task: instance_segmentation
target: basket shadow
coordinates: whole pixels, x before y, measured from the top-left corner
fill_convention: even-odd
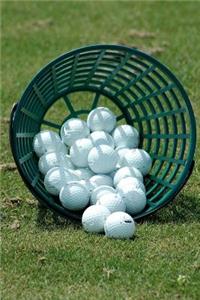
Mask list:
[[[51,231],[59,229],[65,230],[68,226],[72,226],[77,229],[81,227],[81,225],[77,220],[73,220],[65,218],[60,216],[56,213],[51,211],[51,210],[40,204],[38,204],[38,207],[36,221],[36,226],[38,227],[42,230],[47,230]]]
[[[152,223],[159,224],[172,223],[179,224],[193,222],[199,222],[200,220],[200,212],[199,199],[196,197],[192,197],[187,195],[181,194],[174,200],[174,201],[167,206],[160,210],[159,210],[153,215],[147,217],[140,221],[142,222],[146,221]]]

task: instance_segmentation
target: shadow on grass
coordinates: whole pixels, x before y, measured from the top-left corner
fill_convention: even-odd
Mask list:
[[[72,226],[77,229],[81,227],[81,224],[77,221],[64,218],[53,212],[49,209],[45,207],[40,204],[38,204],[37,220],[36,221],[38,227],[43,230],[48,230],[65,229],[69,226]]]
[[[194,197],[188,196],[183,194],[178,196],[174,201],[167,206],[158,211],[153,215],[147,217],[138,222],[140,223],[147,222],[157,224],[173,223],[178,224],[193,222],[200,222],[200,210],[199,199]],[[81,223],[74,220],[66,219],[51,211],[45,207],[39,204],[38,207],[37,221],[37,225],[40,229],[44,230],[48,230],[65,229],[69,226],[73,226],[73,228],[77,229],[81,228]]]
[[[154,214],[140,221],[143,222],[145,221],[157,224],[172,223],[178,224],[194,222],[199,222],[200,220],[200,202],[198,198],[194,196],[195,197],[187,196],[189,195],[180,194],[175,200],[165,207],[159,210]]]

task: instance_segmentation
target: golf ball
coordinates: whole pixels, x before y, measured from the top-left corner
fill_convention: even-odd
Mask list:
[[[35,135],[33,142],[33,147],[38,157],[39,157],[48,152],[50,152],[54,151],[58,152],[62,149],[61,148],[63,149],[63,145],[59,136],[56,132],[47,130],[44,130]]]
[[[89,201],[89,197],[90,195],[87,189],[79,182],[68,182],[70,183],[64,185],[61,189],[59,194],[59,198],[63,206],[68,209],[71,210],[75,211],[80,210],[86,207]]]
[[[140,179],[133,177],[126,177],[122,179],[121,179],[117,185],[116,188],[118,190],[123,190],[127,191],[126,190],[133,187],[137,189],[141,189],[145,192],[146,191],[145,187],[143,183]]]
[[[127,124],[123,125],[121,125],[115,128],[115,129],[113,132],[113,138],[115,142],[116,147],[123,147],[130,148],[134,148],[138,147],[139,141],[139,134],[136,128],[133,127]]]
[[[109,186],[104,185],[97,187],[92,191],[90,201],[91,204],[96,204],[97,200],[101,198],[100,197],[108,193],[116,193],[116,191],[113,187]]]
[[[126,188],[128,189],[119,189],[118,191],[124,201],[126,205],[126,211],[129,213],[134,215],[142,211],[146,205],[147,202],[145,192],[141,189],[137,189],[136,187],[132,186],[128,187]]]
[[[61,128],[61,132],[60,132],[62,140],[66,145],[71,146],[76,140],[87,137],[88,136],[90,132],[88,127],[87,126],[86,122],[80,119],[76,118],[71,118],[64,123]]]
[[[131,149],[124,157],[122,161],[122,166],[127,166],[131,167],[131,166],[136,168],[140,170],[140,172],[144,175],[148,174],[151,168],[152,164],[152,160],[150,156],[145,150],[141,149]]]
[[[96,146],[94,147],[101,145],[107,145],[113,148],[114,148],[114,141],[111,135],[106,132],[102,131],[95,131],[91,133],[89,137],[92,142],[93,146]]]
[[[86,168],[81,168],[77,169],[73,172],[78,176],[79,180],[87,180],[91,178],[93,175],[94,177],[94,174],[90,169]]]
[[[115,149],[118,155],[117,169],[118,167],[119,169],[122,165],[123,159],[128,151],[131,149],[127,148],[118,148],[118,147]]]
[[[90,112],[87,119],[87,124],[91,131],[105,131],[109,133],[110,132],[113,130],[116,124],[116,117],[112,112],[111,110],[105,107],[98,107]]]
[[[91,184],[89,180],[80,180],[79,182],[88,190],[89,194],[91,194],[94,188]]]
[[[38,165],[40,171],[44,176],[51,168],[56,167],[63,167],[69,169],[74,169],[74,167],[67,155],[62,152],[51,152],[45,154],[40,157]]]
[[[103,195],[97,200],[97,205],[101,205],[107,207],[111,213],[119,211],[124,211],[126,210],[126,206],[125,203],[119,194],[115,193],[107,193]]]
[[[130,177],[134,177],[141,181],[142,183],[143,181],[143,176],[141,172],[137,169],[134,167],[123,167],[116,171],[116,172],[113,179],[114,186],[118,186],[117,185],[123,178]]]
[[[81,138],[83,139],[76,140],[70,149],[70,156],[72,161],[75,166],[80,167],[87,167],[88,165],[88,155],[90,151],[93,147],[91,140],[88,138]]]
[[[78,180],[78,177],[74,174],[73,170],[66,169],[61,167],[55,167],[51,169],[50,169],[45,176],[44,181],[44,185],[46,189],[50,194],[58,196],[61,189],[66,183],[70,181],[74,181]]]
[[[135,222],[131,216],[124,212],[115,212],[111,214],[110,214],[107,218],[104,225],[105,235],[110,238],[128,239],[132,237],[133,237],[134,234],[136,230]]]
[[[97,187],[104,185],[111,186],[113,186],[113,181],[111,177],[107,175],[101,174],[97,175],[95,175],[90,178],[89,181],[91,185],[93,188],[94,190]]]
[[[82,216],[82,223],[84,230],[88,232],[99,233],[104,231],[104,224],[106,220],[110,214],[110,212],[106,207],[99,205],[92,205],[85,210]]]
[[[118,156],[114,149],[111,147],[107,145],[99,145],[101,146],[93,147],[90,151],[88,157],[88,164],[91,170],[95,173],[102,173],[104,174],[112,172],[116,167],[118,158]]]

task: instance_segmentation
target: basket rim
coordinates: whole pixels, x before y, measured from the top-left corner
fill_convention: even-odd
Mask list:
[[[35,83],[42,77],[45,72],[55,64],[73,55],[83,52],[105,49],[109,50],[119,50],[130,53],[139,57],[146,59],[152,63],[154,63],[166,74],[174,81],[178,88],[186,104],[187,110],[189,117],[191,126],[190,139],[191,141],[185,167],[178,181],[177,187],[178,193],[182,187],[180,182],[184,182],[188,176],[188,171],[192,168],[196,145],[196,121],[191,102],[182,84],[174,74],[170,70],[166,65],[162,63],[152,56],[136,48],[131,48],[127,46],[122,45],[108,44],[95,44],[93,45],[89,45],[74,49],[63,54],[52,60],[41,68],[35,75],[27,85],[24,90],[19,101],[14,115],[12,121],[11,131],[10,132],[11,140],[13,140],[14,131],[14,124],[17,118],[15,117],[20,110],[23,104],[26,99],[26,97],[33,85]],[[27,185],[26,179],[22,176],[23,172],[18,162],[16,155],[16,144],[11,141],[11,146],[13,155],[19,171],[26,184]],[[167,199],[165,202],[166,204],[170,202],[177,194],[176,189],[172,189],[163,197]],[[137,219],[145,216],[152,213],[165,205],[159,205],[149,213],[145,211],[145,212],[138,214]]]

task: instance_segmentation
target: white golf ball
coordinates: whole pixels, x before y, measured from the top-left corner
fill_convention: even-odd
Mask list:
[[[104,174],[112,172],[116,167],[118,158],[118,156],[114,149],[107,145],[99,145],[101,146],[93,147],[90,151],[88,157],[88,164],[91,170],[95,173],[102,173]]]
[[[147,202],[145,192],[141,189],[137,189],[136,187],[130,186],[132,187],[128,187],[125,189],[119,189],[118,191],[124,201],[126,205],[126,211],[129,213],[134,215],[142,211],[146,205]]]
[[[101,174],[97,175],[95,175],[90,178],[89,180],[90,184],[94,190],[97,187],[104,185],[111,186],[113,186],[113,181],[111,177],[107,175]]]
[[[116,191],[113,187],[104,185],[97,187],[93,190],[91,194],[90,203],[94,205],[95,203],[96,205],[97,200],[101,198],[100,197],[108,193],[116,193]]]
[[[127,124],[123,125],[121,125],[115,128],[112,135],[115,142],[116,147],[137,148],[135,147],[138,147],[139,141],[139,134],[136,128],[133,127]]]
[[[101,205],[107,207],[110,211],[111,213],[119,211],[124,211],[126,210],[126,206],[124,201],[120,195],[116,193],[107,193],[103,195],[97,200],[97,205]]]
[[[87,119],[87,124],[91,131],[105,131],[109,133],[110,132],[113,130],[116,124],[116,117],[112,112],[111,110],[105,107],[98,107],[90,112]]]
[[[88,190],[79,182],[69,182],[68,184],[64,185],[61,189],[59,194],[59,198],[63,206],[68,209],[71,210],[75,211],[80,210],[86,207],[89,201],[89,195],[90,197]]]
[[[55,167],[51,169],[50,169],[45,176],[44,181],[44,185],[46,189],[50,194],[55,195],[59,195],[59,193],[61,189],[66,183],[70,181],[74,181],[78,180],[78,177],[74,174],[73,170],[66,169],[61,167]]]
[[[94,173],[88,168],[81,168],[77,169],[73,172],[78,176],[79,180],[87,180],[91,178],[93,175],[94,177]]]
[[[62,140],[66,145],[71,146],[76,140],[87,137],[88,136],[90,132],[88,127],[87,126],[86,122],[80,119],[76,118],[71,118],[64,123],[61,128],[61,132],[60,132]]]
[[[41,156],[39,160],[38,165],[40,171],[44,176],[51,168],[56,167],[61,167],[69,169],[74,169],[74,167],[67,155],[62,152],[49,152],[51,153],[47,153]]]
[[[130,149],[128,148],[117,148],[115,149],[118,155],[117,169],[118,168],[120,168],[122,164],[123,160],[123,159],[128,151],[130,151]]]
[[[148,174],[151,168],[152,164],[152,160],[150,156],[145,150],[141,149],[131,149],[125,156],[122,161],[122,166],[127,166],[131,167],[132,166],[140,170],[140,172],[144,175]]]
[[[91,194],[94,188],[91,184],[89,180],[80,180],[79,182],[88,190],[89,194]]]
[[[94,147],[101,145],[107,145],[113,148],[114,148],[114,141],[111,135],[106,132],[102,131],[95,131],[91,133],[89,137],[92,142],[93,146],[96,146]]]
[[[122,178],[116,186],[116,188],[118,191],[121,190],[127,190],[128,188],[132,188],[141,189],[145,192],[146,191],[145,187],[143,183],[140,179],[133,177],[124,177],[126,178]]]
[[[80,167],[87,167],[88,165],[88,155],[90,151],[93,147],[91,140],[87,138],[83,138],[75,141],[73,145],[71,146],[70,151],[70,156],[72,161],[75,166]]]
[[[134,167],[123,167],[119,169],[118,169],[115,174],[113,180],[114,186],[118,186],[117,185],[123,178],[130,177],[134,177],[141,181],[142,183],[143,181],[143,176],[141,172],[137,169]]]
[[[38,157],[39,157],[48,152],[58,152],[62,149],[61,148],[63,149],[63,145],[59,136],[56,132],[47,130],[44,130],[35,135],[34,139],[33,140],[33,147]]]
[[[126,213],[124,212],[115,212],[108,216],[107,218],[104,225],[105,235],[110,238],[128,239],[132,237],[135,233],[136,229],[135,223],[132,217]]]
[[[99,233],[104,231],[104,224],[106,220],[110,214],[110,212],[106,207],[99,205],[92,205],[85,210],[82,216],[82,224],[85,231],[90,232]]]

